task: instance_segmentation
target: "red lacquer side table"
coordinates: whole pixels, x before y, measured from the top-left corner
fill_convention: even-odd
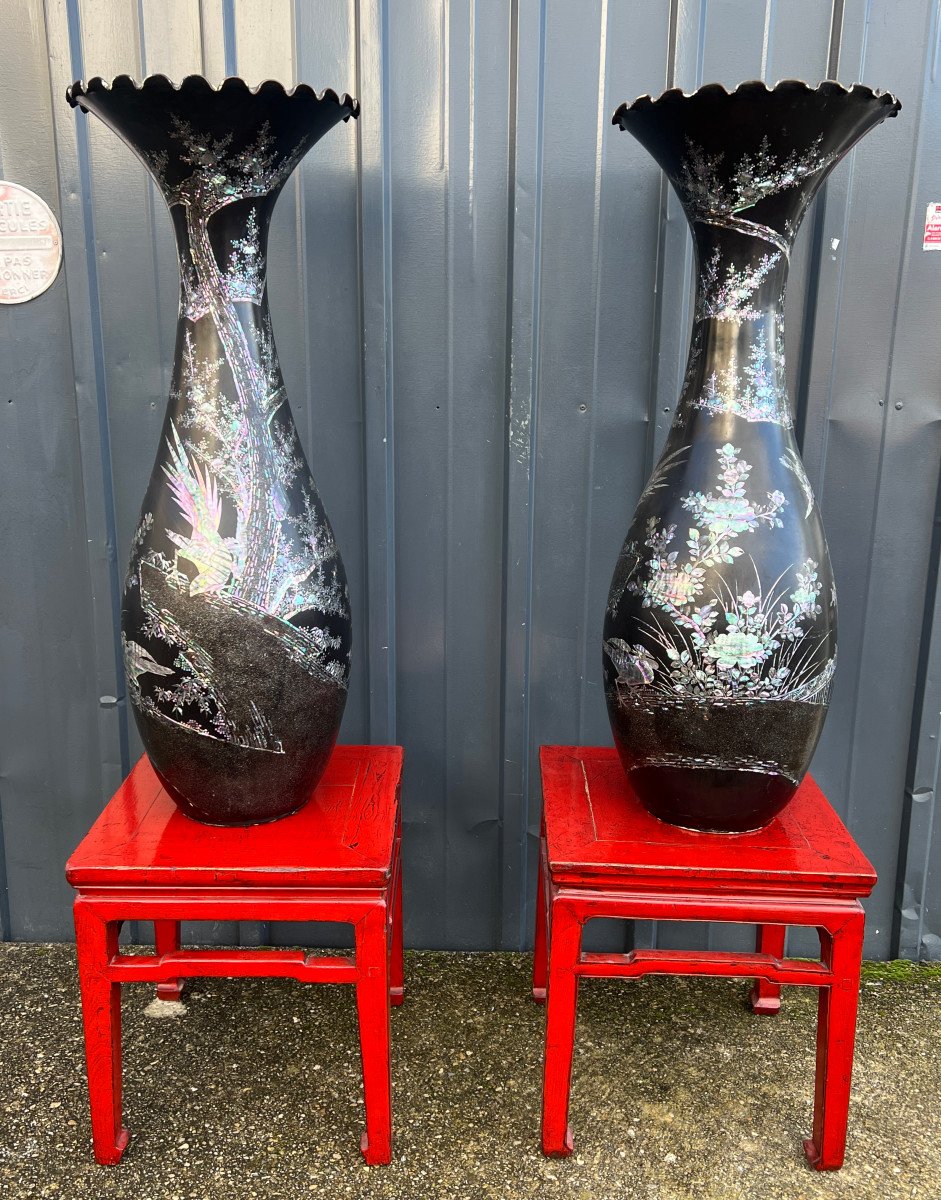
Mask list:
[[[141,758],[70,859],[65,874],[77,892],[74,907],[94,1150],[98,1163],[117,1164],[129,1140],[121,1115],[121,983],[154,982],[162,999],[177,999],[185,977],[289,977],[300,981],[355,984],[359,1021],[366,1118],[361,1148],[367,1164],[387,1163],[391,1158],[390,1047],[390,1004],[402,1003],[403,981],[399,792],[403,753],[400,747],[337,746],[310,802],[296,815],[250,828],[222,828],[201,824],[181,814],[167,794],[146,758]],[[180,921],[340,921],[354,926],[354,956],[317,956],[294,950],[187,950],[180,947]],[[125,920],[154,922],[155,955],[125,955],[118,946],[119,929]]]
[[[838,1169],[844,1158],[864,926],[861,898],[871,893],[877,875],[813,780],[808,776],[787,808],[765,829],[749,834],[717,835],[687,831],[659,821],[640,805],[613,749],[546,746],[541,751],[543,810],[533,983],[534,999],[547,1002],[542,1133],[544,1153],[564,1156],[573,1150],[568,1114],[578,983],[582,976],[636,978],[650,973],[755,978],[750,1002],[755,1013],[772,1014],[778,1010],[782,983],[819,988],[815,1100],[812,1136],[803,1143],[809,1162],[819,1170]],[[638,950],[628,953],[585,953],[580,946],[585,921],[600,918],[751,923],[758,926],[756,953]],[[822,944],[820,962],[784,958],[787,925],[816,927]]]

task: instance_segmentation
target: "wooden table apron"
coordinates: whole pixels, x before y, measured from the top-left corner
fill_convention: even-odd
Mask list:
[[[668,869],[669,879],[657,877],[643,867],[647,857],[661,866],[654,844],[632,845],[623,853],[634,865],[551,861],[544,812],[540,842],[533,984],[533,998],[547,1004],[542,1142],[545,1154],[570,1154],[573,1145],[568,1113],[578,982],[583,976],[637,978],[651,973],[754,978],[750,1006],[758,1014],[773,1015],[780,1007],[780,987],[785,984],[819,988],[816,1080],[812,1136],[803,1143],[809,1162],[818,1169],[837,1169],[844,1157],[865,914],[858,898],[871,890],[876,875],[857,847],[840,880],[769,873],[766,879],[744,864],[735,882],[706,877],[692,867]],[[588,920],[599,918],[750,923],[758,926],[755,952],[640,950],[624,953],[589,953],[581,950],[582,929]],[[787,925],[816,927],[821,939],[821,961],[813,963],[783,957]],[[603,762],[610,751],[545,746],[543,766],[548,756],[585,755]],[[700,835],[708,852],[714,844],[718,859],[735,859],[732,842],[708,842],[713,835]],[[575,846],[578,798],[566,817],[565,835]],[[664,825],[660,841],[688,837]],[[590,807],[589,776],[584,774],[584,788]],[[549,817],[559,808],[557,792]],[[830,809],[826,818],[839,822]]]
[[[109,861],[107,872],[94,868],[95,856],[75,864],[97,827],[69,863],[69,876],[77,892],[74,907],[95,1157],[100,1163],[117,1164],[129,1140],[121,1118],[121,984],[137,982],[155,984],[162,999],[177,998],[185,977],[283,977],[305,982],[355,984],[362,1055],[366,1126],[360,1147],[368,1163],[386,1163],[391,1158],[391,1114],[389,1061],[389,1008],[403,1000],[401,830],[397,772],[393,780],[394,825],[385,869],[324,871],[330,884],[290,886],[282,876],[274,886],[228,881],[220,885],[146,882],[149,871],[135,863],[133,884],[99,882],[122,873],[121,866]],[[308,953],[302,950],[225,949],[181,950],[179,922],[184,921],[232,921],[341,922],[354,926],[354,957]],[[121,926],[127,920],[154,922],[156,955],[123,955],[117,943]],[[244,872],[259,877],[247,853]],[[168,871],[165,862],[153,874],[165,881]],[[134,773],[147,773],[139,763]]]

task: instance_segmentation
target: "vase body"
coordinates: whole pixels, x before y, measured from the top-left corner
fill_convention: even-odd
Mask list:
[[[899,108],[893,97],[827,83],[816,89],[789,80],[774,88],[748,83],[732,92],[711,84],[689,97],[675,91],[619,109],[614,122],[633,133],[660,163],[681,200],[693,233],[697,267],[697,289],[689,358],[678,407],[661,457],[643,492],[615,569],[604,625],[604,685],[610,720],[621,760],[642,802],[658,817],[693,829],[737,832],[762,827],[787,803],[803,778],[822,730],[836,659],[836,592],[821,518],[797,448],[785,378],[783,313],[789,253],[806,206],[829,171],[866,131]]]
[[[181,274],[180,310],[170,397],[155,463],[135,536],[123,592],[122,633],[128,694],[146,751],[162,781],[186,814],[216,824],[249,824],[284,816],[306,803],[334,747],[345,702],[351,646],[349,599],[342,561],[298,438],[281,377],[268,313],[265,260],[269,220],[279,191],[304,154],[331,126],[357,112],[354,101],[300,86],[291,93],[270,82],[251,92],[241,80],[227,80],[218,91],[196,76],[176,88],[158,75],[138,86],[127,78],[72,86],[68,99],[103,119],[147,164],[168,203],[177,240]]]

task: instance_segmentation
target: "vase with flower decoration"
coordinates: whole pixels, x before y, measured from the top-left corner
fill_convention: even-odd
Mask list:
[[[731,92],[713,83],[688,96],[677,89],[618,108],[613,122],[634,134],[660,164],[681,202],[693,233],[698,276],[691,344],[682,391],[665,447],[640,499],[614,573],[604,626],[603,666],[606,698],[616,746],[636,793],[653,814],[681,826],[707,831],[743,831],[764,826],[789,801],[807,770],[823,726],[836,660],[836,592],[820,513],[796,443],[785,379],[784,302],[790,251],[806,208],[829,173],[864,134],[900,109],[895,97],[858,85],[848,89],[829,81],[815,88],[791,79],[770,88],[760,82],[745,83]]]

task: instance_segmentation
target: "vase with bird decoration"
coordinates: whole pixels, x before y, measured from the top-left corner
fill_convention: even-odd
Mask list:
[[[334,747],[344,707],[350,670],[351,624],[346,576],[336,543],[298,437],[281,376],[268,307],[265,260],[270,219],[279,192],[308,150],[335,125],[359,113],[351,97],[268,81],[252,90],[241,79],[228,79],[217,88],[195,75],[176,86],[160,75],[136,83],[125,75],[108,83],[99,78],[70,86],[68,102],[97,116],[131,148],[151,172],[168,206],[177,242],[181,279],[178,327],[169,403],[125,578],[121,623],[128,696],[148,756],[162,782],[185,814],[210,823],[233,825],[268,821],[295,811],[309,799]]]
[[[901,106],[893,96],[864,87],[788,80],[771,87],[755,81],[731,91],[712,83],[689,95],[677,89],[618,108],[613,122],[634,135],[659,163],[679,198],[693,233],[698,278],[690,350],[679,402],[661,456],[642,494],[614,572],[604,625],[603,668],[607,707],[619,756],[640,799],[656,816],[682,826],[705,831],[745,831],[766,825],[794,794],[810,763],[823,726],[836,660],[836,591],[820,513],[797,447],[785,375],[784,302],[790,251],[806,208],[826,177],[860,138]]]

